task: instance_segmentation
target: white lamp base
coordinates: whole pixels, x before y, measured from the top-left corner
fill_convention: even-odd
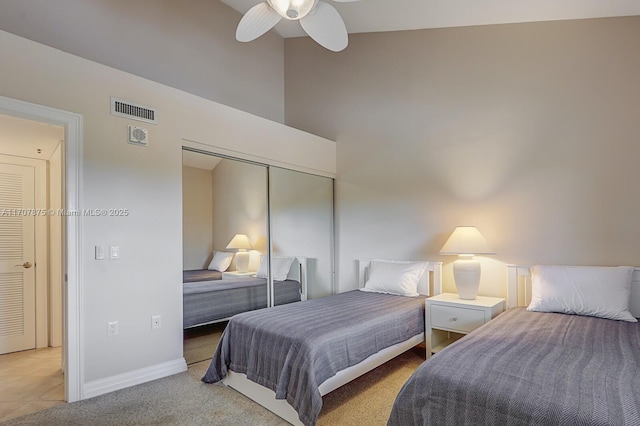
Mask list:
[[[250,258],[250,253],[246,251],[238,251],[235,256],[236,266],[237,271],[243,273],[244,273],[248,272],[249,268]]]
[[[479,286],[481,273],[481,265],[477,260],[469,259],[458,259],[453,264],[453,268],[454,278],[459,297],[462,299],[472,300],[476,298]]]

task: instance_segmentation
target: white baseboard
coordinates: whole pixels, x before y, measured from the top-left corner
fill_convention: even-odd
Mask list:
[[[183,372],[187,370],[187,365],[184,358],[174,360],[148,367],[130,372],[86,383],[84,385],[81,399],[87,399],[154,380]]]

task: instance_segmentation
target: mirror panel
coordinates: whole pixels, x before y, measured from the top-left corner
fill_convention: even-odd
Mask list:
[[[333,285],[333,179],[271,166],[269,170],[271,239],[272,256],[299,256],[307,258],[307,298],[312,299],[328,296],[334,292]]]
[[[183,149],[183,328],[188,329],[223,321],[238,313],[267,307],[269,302],[269,287],[266,279],[256,280],[255,274],[260,262],[260,255],[268,252],[267,234],[268,174],[266,166]],[[240,260],[243,256],[248,260],[245,272]]]
[[[225,158],[213,169],[212,178],[213,183],[212,188],[213,197],[212,202],[212,243],[215,250],[237,251],[233,249],[225,249],[237,233],[247,235],[254,249],[249,251],[250,255],[248,271],[255,273],[258,269],[261,255],[267,255],[267,167]],[[229,269],[233,271],[238,269],[236,262],[236,255]]]

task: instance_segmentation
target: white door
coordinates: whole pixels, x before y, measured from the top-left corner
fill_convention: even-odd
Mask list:
[[[0,354],[35,348],[36,344],[35,321],[35,269],[34,264],[35,212],[34,180],[35,173],[33,167],[0,163]]]

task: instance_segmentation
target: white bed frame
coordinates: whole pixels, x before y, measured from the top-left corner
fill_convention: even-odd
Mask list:
[[[334,376],[323,382],[319,387],[320,394],[323,396],[392,359],[424,341],[424,332],[405,341],[384,349],[372,355],[360,363],[340,371]],[[293,425],[302,425],[294,408],[285,400],[279,400],[275,398],[275,392],[247,379],[246,375],[229,370],[227,376],[223,380],[224,384],[233,388],[277,415]],[[429,262],[427,271],[423,276],[418,286],[418,292],[426,296],[440,294],[442,290],[442,262]],[[366,281],[371,260],[358,260],[358,287],[363,288]]]
[[[529,265],[507,265],[508,273],[507,300],[507,307],[508,309],[520,306],[526,306],[530,303],[531,297],[531,277]],[[640,318],[640,267],[635,267],[632,277],[630,301],[630,312],[635,318]]]

